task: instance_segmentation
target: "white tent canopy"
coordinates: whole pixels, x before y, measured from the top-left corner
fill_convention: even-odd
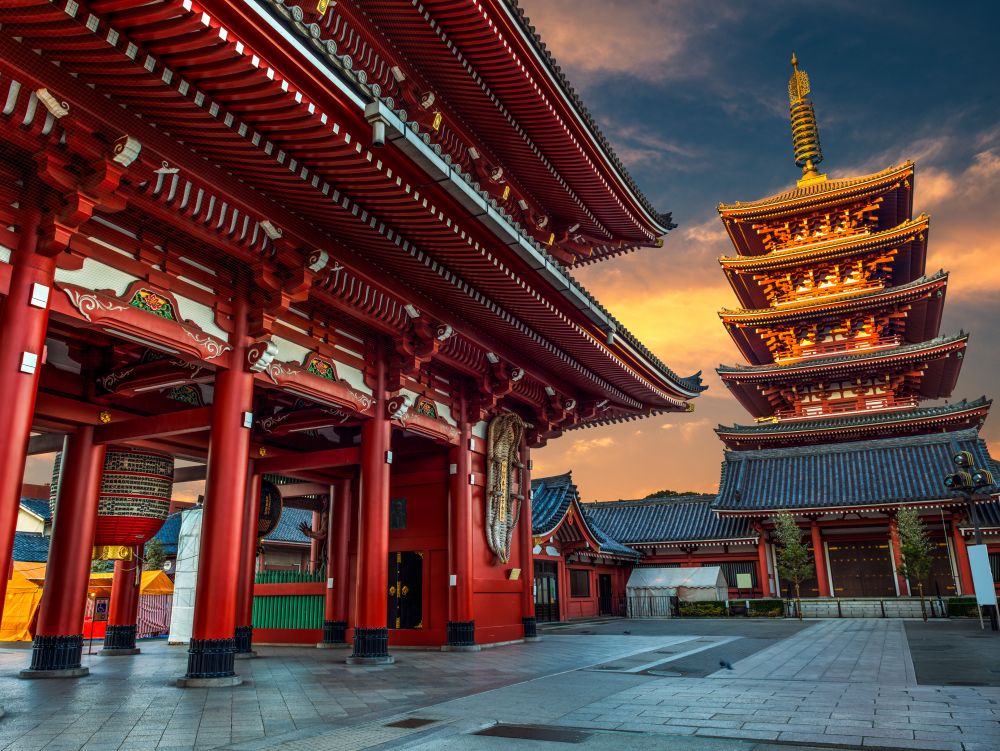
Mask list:
[[[627,594],[629,598],[646,596],[650,597],[676,595],[681,601],[725,601],[728,597],[728,585],[720,566],[715,566],[684,568],[637,568],[632,571],[627,584]]]

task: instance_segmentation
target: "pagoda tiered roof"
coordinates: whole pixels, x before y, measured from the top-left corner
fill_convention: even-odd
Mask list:
[[[974,400],[909,409],[863,412],[811,419],[781,420],[770,420],[748,425],[718,426],[715,431],[728,448],[736,450],[759,449],[781,445],[798,445],[857,440],[883,437],[888,433],[895,435],[919,434],[934,431],[981,427],[987,417],[992,401],[984,396]]]
[[[719,261],[736,295],[744,306],[754,308],[766,307],[770,302],[761,288],[762,273],[775,274],[819,263],[828,263],[874,257],[880,253],[892,253],[883,265],[889,268],[890,284],[897,286],[910,282],[922,275],[925,267],[927,242],[930,219],[926,214],[905,221],[893,228],[871,233],[861,233],[799,246],[758,256],[736,256],[722,257]]]
[[[941,507],[964,505],[964,499],[953,498],[944,484],[944,477],[954,471],[953,456],[957,451],[972,451],[978,466],[992,466],[985,442],[980,439],[975,428],[948,432],[841,443],[725,452],[719,495],[713,507],[722,515],[768,517],[781,510],[834,513],[890,510],[901,505]]]
[[[851,378],[863,373],[878,374],[897,372],[909,367],[916,367],[916,372],[907,374],[917,381],[914,395],[923,398],[943,398],[950,395],[956,384],[961,366],[961,361],[968,339],[968,334],[962,333],[952,336],[942,336],[923,342],[797,361],[786,364],[743,365],[723,365],[716,369],[723,381],[745,408],[756,417],[764,417],[772,414],[775,408],[763,393],[763,389],[779,384],[785,384],[834,381],[839,378]]]
[[[908,161],[868,175],[812,182],[760,200],[719,205],[718,209],[734,245],[740,255],[753,256],[767,252],[759,235],[753,225],[764,220],[810,213],[836,207],[854,200],[871,197],[880,197],[878,229],[892,228],[912,216],[914,164]]]
[[[948,277],[948,272],[940,270],[933,274],[921,277],[905,284],[877,289],[867,289],[844,296],[839,295],[831,299],[807,299],[777,307],[749,309],[723,309],[719,315],[744,357],[754,365],[762,365],[771,362],[773,355],[765,340],[777,329],[789,325],[836,319],[852,313],[883,310],[889,307],[905,312],[905,318],[896,322],[895,327],[902,331],[903,340],[913,343],[929,340],[938,334],[943,310]]]

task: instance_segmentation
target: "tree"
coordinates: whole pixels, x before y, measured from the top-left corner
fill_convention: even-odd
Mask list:
[[[801,583],[814,575],[814,565],[812,553],[802,542],[802,534],[792,515],[783,511],[774,518],[776,540],[778,544],[777,553],[777,566],[780,576],[794,584],[797,614],[800,621],[802,620],[800,588]]]
[[[152,538],[145,544],[144,553],[143,566],[144,570],[161,570],[166,559],[166,552],[162,541],[156,538]]]
[[[92,560],[91,573],[108,573],[113,571],[115,560],[99,560]]]
[[[933,545],[928,536],[927,531],[916,509],[909,507],[903,507],[896,513],[896,522],[902,563],[899,573],[912,583],[916,583],[920,598],[923,620],[928,621],[924,591],[924,582],[928,579],[933,563]]]
[[[643,498],[646,499],[668,498],[672,497],[694,495],[698,495],[700,494],[693,491],[676,491],[668,489],[664,489],[649,494]]]

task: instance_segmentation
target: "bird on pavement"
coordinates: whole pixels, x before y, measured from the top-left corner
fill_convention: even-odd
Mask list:
[[[724,660],[720,660],[719,665],[723,668],[729,670],[733,670],[732,664]]]

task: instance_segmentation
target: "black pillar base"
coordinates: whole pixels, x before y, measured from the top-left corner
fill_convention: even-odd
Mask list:
[[[475,625],[474,621],[449,621],[447,624],[447,642],[448,646],[475,646]]]
[[[82,634],[67,636],[50,636],[36,635],[33,641],[32,656],[29,671],[72,671],[81,669],[81,662],[83,638]]]
[[[348,664],[363,665],[375,665],[390,664],[394,662],[394,658],[388,654],[388,628],[354,628],[353,653],[347,660]]]
[[[235,650],[236,654],[249,653],[253,652],[252,646],[253,626],[237,626],[235,630],[235,639],[234,637]]]
[[[323,626],[323,643],[332,644],[346,644],[346,639],[347,622],[343,621],[329,621],[325,620]]]
[[[538,640],[539,638],[537,631],[537,622],[535,617],[523,617],[522,620],[525,640]]]
[[[106,629],[103,647],[104,650],[131,650],[136,648],[136,631],[137,629],[135,625],[113,625],[109,624]]]
[[[189,646],[189,655],[187,672],[183,679],[207,679],[230,678],[235,676],[234,664],[236,648],[234,638],[227,639],[191,639]]]

